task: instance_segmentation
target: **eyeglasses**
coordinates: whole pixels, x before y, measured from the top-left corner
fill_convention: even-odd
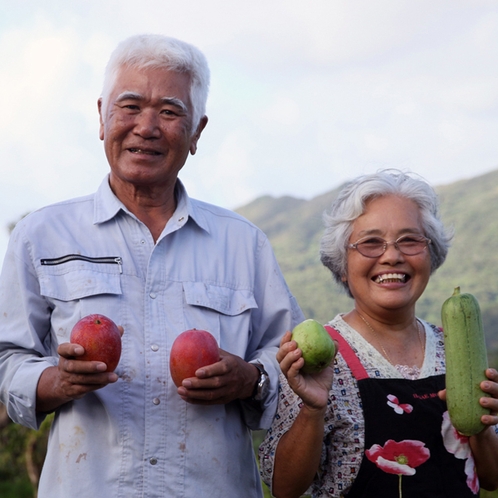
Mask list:
[[[392,244],[398,250],[403,254],[411,256],[419,254],[431,243],[431,240],[421,235],[408,234],[400,237],[396,241],[388,242],[380,237],[372,236],[368,236],[361,239],[354,243],[349,244],[347,248],[355,249],[361,254],[366,257],[373,258],[380,257],[387,249],[388,245]]]

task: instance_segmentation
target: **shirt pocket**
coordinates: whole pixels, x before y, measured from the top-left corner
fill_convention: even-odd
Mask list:
[[[123,321],[122,276],[121,265],[116,258],[92,258],[69,255],[61,258],[46,260],[41,260],[41,264],[38,269],[40,292],[45,298],[51,309],[51,327],[53,335],[52,343],[68,342],[73,325],[83,317],[92,314],[101,314],[107,316],[116,323],[121,325]]]
[[[229,332],[236,333],[240,330],[247,330],[250,319],[250,310],[258,308],[253,292],[246,289],[235,289],[230,287],[210,284],[202,282],[183,282],[184,300],[184,318],[187,328],[194,328],[207,330],[213,334],[222,348],[225,341],[222,335]]]
[[[121,295],[121,277],[122,271],[120,258],[108,257],[93,258],[76,255],[70,255],[55,259],[42,259],[39,278],[40,286],[40,292],[43,296],[57,300],[67,302],[104,294]]]

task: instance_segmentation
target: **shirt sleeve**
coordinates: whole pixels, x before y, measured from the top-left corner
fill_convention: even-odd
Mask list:
[[[278,398],[278,390],[280,369],[276,357],[281,338],[285,332],[292,329],[295,325],[305,319],[295,299],[291,294],[274,255],[268,239],[264,236],[259,247],[257,258],[255,285],[254,293],[258,308],[253,311],[248,349],[247,361],[253,361],[257,360],[262,363],[270,379],[270,386],[268,394],[259,406],[243,401],[242,405],[247,425],[253,430],[269,428],[277,408]]]
[[[58,361],[57,357],[50,352],[50,310],[46,301],[40,294],[37,276],[29,255],[29,246],[23,239],[22,228],[16,228],[11,235],[0,278],[0,401],[6,405],[9,416],[13,421],[31,428],[38,429],[45,416],[36,413],[36,393],[39,377],[46,368],[56,365]]]

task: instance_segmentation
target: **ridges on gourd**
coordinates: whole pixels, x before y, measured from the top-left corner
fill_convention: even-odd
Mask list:
[[[446,364],[446,398],[450,420],[457,431],[464,435],[469,436],[479,433],[486,427],[481,421],[481,416],[490,412],[479,404],[479,398],[488,395],[481,390],[480,383],[486,379],[485,372],[488,365],[485,339],[480,309],[477,299],[470,293],[460,293],[460,287],[454,289],[454,294],[443,303],[441,314],[445,344]]]

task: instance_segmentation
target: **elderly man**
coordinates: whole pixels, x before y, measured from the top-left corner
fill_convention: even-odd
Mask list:
[[[195,47],[174,39],[153,35],[128,38],[115,49],[107,66],[102,96],[99,100],[100,132],[111,171],[95,194],[43,208],[23,219],[13,232],[0,279],[0,393],[13,421],[36,429],[47,414],[56,411],[39,490],[39,498],[99,497],[262,497],[252,446],[251,429],[269,427],[276,407],[278,372],[275,355],[282,334],[304,318],[284,281],[266,236],[249,222],[229,211],[189,198],[177,176],[189,154],[195,154],[201,133],[206,125],[205,106],[210,75],[204,56]],[[72,326],[84,315],[101,312],[123,327],[122,356],[116,372],[107,372],[105,363],[79,361],[85,349],[68,341]],[[184,329],[206,329],[215,336],[220,347],[220,361],[200,369],[177,389],[169,374],[169,354],[173,341]]]

